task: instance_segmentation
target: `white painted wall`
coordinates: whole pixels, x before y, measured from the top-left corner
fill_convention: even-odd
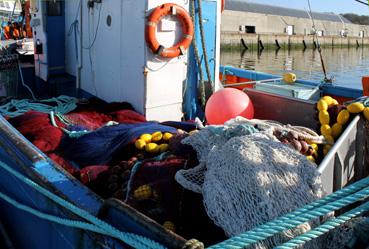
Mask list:
[[[79,13],[78,8],[80,0],[74,0],[70,1],[65,1],[65,57],[65,68],[67,73],[71,75],[76,76],[76,69],[77,63],[76,52],[78,53],[78,51],[76,51],[75,45],[75,36],[74,32],[71,28],[72,23],[77,19],[78,21],[79,17]],[[77,44],[79,50],[79,44],[79,40],[77,35]],[[70,34],[68,33],[71,32]]]
[[[160,120],[180,120],[182,116],[182,99],[183,83],[186,79],[187,65],[187,55],[172,59],[161,58],[156,56],[147,48],[145,40],[145,18],[153,8],[169,1],[165,0],[148,0],[144,1],[128,0],[104,0],[102,4],[95,4],[94,10],[88,10],[86,3],[82,3],[82,41],[83,47],[82,51],[81,88],[107,101],[129,101],[140,112],[146,114],[147,119]],[[66,69],[69,74],[76,75],[77,60],[75,54],[74,33],[68,36],[69,28],[77,15],[78,1],[66,1]],[[181,27],[178,21],[173,22],[169,19],[170,25],[175,24],[175,31],[158,32],[158,40],[166,46],[171,46],[178,40],[181,33]],[[188,0],[173,0],[169,2],[176,3],[188,9]],[[100,22],[95,42],[91,49],[86,49],[92,44],[98,23],[100,7],[101,11]],[[108,26],[106,21],[109,14],[112,18],[112,26]]]
[[[294,25],[294,32],[298,35],[308,35],[312,29],[312,23],[310,19],[304,18],[295,18],[297,17],[270,15],[261,13],[243,12],[239,11],[225,10],[222,15],[222,19],[221,32],[239,32],[239,26],[241,25],[256,26],[256,33],[261,34],[281,34],[285,33],[286,25]],[[361,30],[364,30],[366,34],[369,30],[369,26],[365,25],[350,24],[339,22],[324,21],[320,20],[315,20],[316,30],[320,30],[324,31],[324,35],[331,35],[338,36],[342,29],[346,29],[348,36],[359,37]]]
[[[43,54],[35,55],[35,74],[46,82],[48,79],[48,65],[47,54],[48,50],[46,32],[46,3],[41,0],[35,0],[32,4],[30,10],[32,16],[31,25],[33,30],[35,47],[36,47],[36,43],[41,43],[43,48]]]
[[[187,75],[187,55],[171,59],[162,58],[155,55],[148,48],[145,41],[145,32],[146,18],[153,9],[161,4],[170,2],[183,6],[188,10],[188,0],[147,0],[143,1],[131,0],[103,0],[101,4],[95,4],[94,10],[88,10],[87,5],[83,0],[82,9],[82,41],[83,47],[81,61],[82,65],[81,74],[81,88],[90,93],[107,101],[126,101],[132,104],[136,110],[146,115],[148,120],[180,120],[182,116],[183,86]],[[66,1],[66,69],[69,74],[76,75],[76,68],[78,63],[75,56],[74,33],[68,36],[69,28],[77,16],[78,0]],[[182,31],[180,24],[176,19],[166,18],[169,23],[169,30],[156,32],[159,42],[168,47],[176,43],[181,36]],[[91,49],[87,49],[93,41],[98,23],[100,7],[101,9],[100,22],[95,42]],[[109,14],[112,18],[112,26],[108,26],[106,21]],[[219,58],[220,38],[217,42],[217,57]],[[218,73],[219,61],[216,67],[216,76]],[[218,25],[220,25],[220,15],[218,15]],[[174,24],[175,30],[170,29]]]

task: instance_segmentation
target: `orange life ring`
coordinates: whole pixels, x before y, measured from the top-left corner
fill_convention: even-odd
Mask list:
[[[225,0],[222,0],[221,3],[221,12],[223,12],[225,8]]]
[[[172,3],[166,3],[156,8],[150,15],[147,21],[145,33],[146,41],[148,45],[152,52],[166,58],[174,58],[180,55],[184,54],[184,52],[190,45],[192,41],[194,31],[194,27],[191,18],[186,10],[182,7],[176,4]],[[161,19],[168,15],[175,15],[181,21],[182,27],[183,37],[181,41],[169,48],[166,48],[160,44],[157,40],[156,35],[156,30],[157,26]]]

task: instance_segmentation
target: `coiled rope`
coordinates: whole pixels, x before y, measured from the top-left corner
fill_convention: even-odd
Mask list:
[[[256,228],[212,246],[210,248],[216,249],[225,248],[240,249],[263,240],[283,231],[297,226],[305,222],[341,208],[369,196],[369,176],[347,187],[294,211],[276,219],[266,223]]]
[[[0,167],[24,183],[36,190],[40,193],[69,211],[90,222],[90,223],[72,220],[69,220],[54,216],[42,213],[36,210],[19,203],[3,193],[0,194],[0,197],[16,207],[33,214],[39,217],[59,224],[82,229],[92,231],[113,237],[135,248],[160,249],[166,248],[154,241],[145,237],[135,234],[120,231],[109,224],[101,220],[84,210],[56,195],[47,190],[28,178],[11,168],[11,167],[0,161]]]
[[[28,99],[24,99],[18,100],[14,99],[10,100],[7,104],[0,106],[0,115],[11,117],[11,118],[19,116],[31,110],[40,112],[45,113],[49,113],[52,111],[56,113],[66,114],[76,109],[78,100],[77,98],[61,95],[61,96],[43,100],[39,100],[36,102]],[[56,103],[56,106],[49,105],[49,103],[54,103],[52,102]]]

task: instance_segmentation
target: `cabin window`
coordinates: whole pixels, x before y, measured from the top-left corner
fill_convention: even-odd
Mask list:
[[[62,14],[62,2],[59,0],[55,1],[49,1],[47,2],[47,6],[48,16],[61,16]]]
[[[0,3],[0,7],[4,7],[3,8],[5,7],[4,2],[1,1]]]
[[[254,26],[245,26],[245,29],[246,33],[256,33],[256,27]]]
[[[5,6],[6,8],[10,8],[9,3],[7,2],[5,2]]]

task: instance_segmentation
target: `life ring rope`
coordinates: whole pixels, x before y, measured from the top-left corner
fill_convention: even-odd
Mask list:
[[[147,44],[153,53],[157,54],[163,57],[170,58],[174,58],[184,54],[188,48],[191,44],[193,36],[194,30],[194,26],[192,22],[191,18],[186,10],[182,7],[176,4],[172,3],[168,3],[161,5],[154,9],[148,18],[146,25],[145,36]],[[182,31],[183,33],[181,41],[171,47],[166,48],[158,42],[156,35],[156,31],[158,23],[166,16],[172,15],[178,18],[182,25]]]

